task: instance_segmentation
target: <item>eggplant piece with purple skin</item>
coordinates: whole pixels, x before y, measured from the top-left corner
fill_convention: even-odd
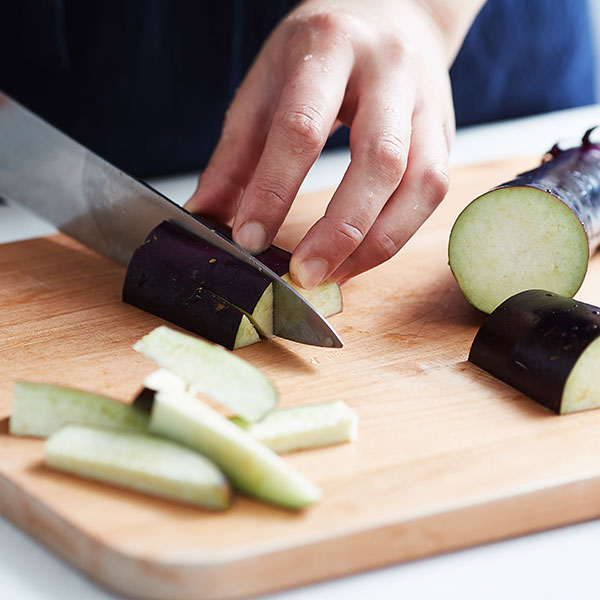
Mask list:
[[[591,141],[591,129],[584,135],[581,145],[564,150],[555,145],[538,168],[520,174],[514,179],[495,188],[472,201],[459,215],[451,231],[449,243],[449,264],[465,298],[478,309],[490,313],[506,299],[521,291],[529,289],[545,289],[571,298],[581,286],[586,273],[590,256],[600,244],[600,143]]]
[[[214,293],[176,271],[147,251],[142,247],[134,253],[128,267],[123,288],[123,300],[219,344],[229,349],[236,349],[259,341],[259,336],[251,322],[244,313],[226,302]]]
[[[224,251],[216,248],[166,220],[156,227],[133,255],[128,268],[123,289],[123,300],[159,316],[230,349],[235,349],[259,340],[258,335],[251,330],[250,323],[264,338],[273,336],[273,287],[270,280],[251,267],[239,261]],[[341,294],[337,283],[324,282],[314,290],[296,289],[326,317],[342,310]],[[273,246],[257,257],[291,284],[288,273],[290,253]],[[226,235],[230,235],[230,228],[210,222],[214,227]]]
[[[165,221],[156,227],[148,236],[145,242],[135,253],[131,263],[143,260],[142,256],[152,257],[172,274],[191,282],[198,288],[207,289],[226,303],[235,307],[246,315],[262,336],[271,338],[273,330],[273,294],[271,282],[257,271],[239,261],[226,252],[215,247],[190,234],[172,223]],[[205,335],[210,339],[217,341],[212,337]]]
[[[600,407],[600,381],[598,374],[600,363],[600,308],[543,290],[527,290],[509,298],[493,311],[480,328],[473,342],[469,356],[469,361],[532,398],[538,403],[559,414],[575,412]]]

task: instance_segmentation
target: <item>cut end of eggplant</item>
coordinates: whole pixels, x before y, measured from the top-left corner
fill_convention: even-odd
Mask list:
[[[455,223],[450,236],[449,249],[449,262],[453,273],[466,299],[479,310],[490,313],[506,299],[522,291],[532,289],[546,289],[564,296],[572,297],[582,284],[587,268],[589,256],[588,240],[581,222],[572,210],[552,194],[534,187],[514,186],[495,189],[479,197],[466,207]]]
[[[469,356],[469,361],[527,395],[543,406],[559,414],[571,413],[600,407],[600,384],[597,375],[600,369],[600,308],[543,290],[528,290],[511,297],[499,306],[486,320],[479,330],[473,342]]]
[[[593,409],[600,407],[600,381],[598,377],[600,370],[600,337],[587,346],[575,364],[565,383],[560,410],[561,414],[576,412]]]
[[[269,283],[256,305],[253,311],[249,316],[252,323],[260,335],[266,338],[270,338],[273,337],[273,285]]]
[[[328,317],[341,312],[343,308],[342,297],[340,288],[337,283],[325,281],[312,290],[307,290],[298,286],[292,282],[290,275],[287,273],[281,277],[301,295],[324,317]]]
[[[243,315],[240,321],[232,349],[238,349],[255,343],[260,341],[260,336],[249,318],[245,315]]]

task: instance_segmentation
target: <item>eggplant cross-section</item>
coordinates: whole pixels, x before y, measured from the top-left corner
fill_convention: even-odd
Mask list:
[[[479,330],[473,342],[469,356],[469,361],[529,396],[542,405],[559,414],[575,412],[600,407],[600,380],[598,376],[600,364],[600,308],[543,290],[529,290],[515,295],[504,302],[488,317]]]
[[[547,289],[561,295],[572,297],[581,285],[587,270],[590,254],[596,250],[600,241],[600,143],[591,142],[592,129],[585,134],[580,146],[562,150],[556,146],[547,154],[539,167],[526,172],[480,196],[468,205],[458,217],[451,231],[449,243],[449,264],[466,299],[480,310],[489,313],[510,296],[527,289]]]

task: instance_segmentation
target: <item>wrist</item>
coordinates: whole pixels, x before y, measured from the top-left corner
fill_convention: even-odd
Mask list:
[[[442,42],[449,67],[454,60],[471,25],[484,4],[486,0],[411,0],[417,9],[422,11],[431,22]]]

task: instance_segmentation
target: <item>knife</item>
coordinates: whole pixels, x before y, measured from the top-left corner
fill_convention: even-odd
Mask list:
[[[279,276],[215,229],[146,184],[126,174],[56,129],[0,91],[0,196],[23,207],[53,225],[62,232],[123,266],[127,266],[134,250],[142,244],[151,230],[165,220],[169,220],[259,271],[272,282],[274,294],[274,333],[280,337],[315,346],[342,347],[342,341],[326,320],[299,294]]]

